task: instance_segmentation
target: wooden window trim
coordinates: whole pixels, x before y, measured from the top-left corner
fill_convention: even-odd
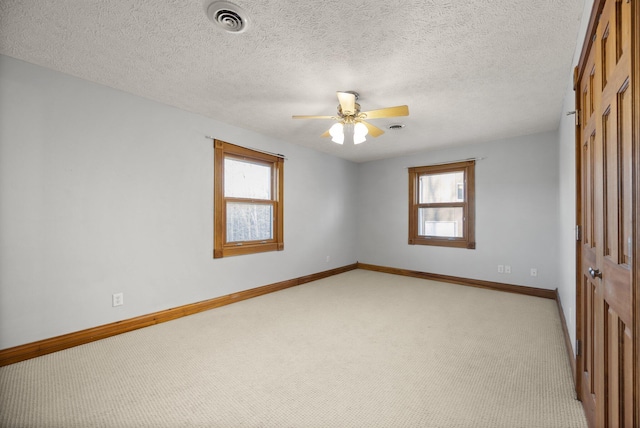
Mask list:
[[[220,140],[214,140],[214,248],[213,257],[217,258],[271,251],[280,251],[284,250],[283,215],[283,196],[284,158],[260,152],[228,143]],[[240,246],[236,243],[226,243],[226,206],[228,202],[248,202],[273,206],[273,238],[269,240],[253,241],[243,241]],[[257,200],[242,198],[224,198],[224,159],[227,157],[241,159],[257,163],[271,165],[271,200]]]
[[[425,245],[472,249],[476,249],[475,234],[475,160],[429,166],[415,167],[409,168],[409,235],[408,244],[413,245]],[[465,179],[465,202],[419,204],[419,185],[418,180],[421,175],[451,172],[463,172]],[[432,207],[463,207],[463,238],[450,238],[428,237],[418,235],[418,209],[425,206]]]

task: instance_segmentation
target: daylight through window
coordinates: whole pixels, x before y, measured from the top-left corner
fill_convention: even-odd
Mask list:
[[[214,190],[214,258],[268,251],[283,250],[283,158],[234,145],[215,139]]]
[[[465,161],[456,163],[409,168],[409,244],[432,245],[470,248],[475,248],[475,202],[474,173],[475,161]]]

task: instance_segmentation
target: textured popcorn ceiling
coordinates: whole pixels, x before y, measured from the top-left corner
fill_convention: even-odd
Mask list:
[[[556,129],[560,120],[563,97],[571,75],[571,65],[584,0],[334,0],[312,1],[274,0],[234,0],[250,17],[249,29],[239,34],[226,33],[214,25],[204,13],[209,1],[189,0],[0,0],[0,53],[190,111],[267,135],[359,162],[450,145],[465,144]],[[387,132],[358,146],[346,143],[342,147],[320,136],[333,122],[316,120],[291,120],[291,115],[332,115],[336,113],[337,91],[358,91],[363,111],[404,104],[410,108],[409,117],[370,120]],[[391,123],[404,123],[407,127],[398,131],[385,129]]]

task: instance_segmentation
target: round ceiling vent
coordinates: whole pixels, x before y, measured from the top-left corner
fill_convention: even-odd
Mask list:
[[[224,1],[215,1],[208,6],[207,11],[207,15],[211,21],[221,28],[228,32],[237,33],[245,31],[249,21],[245,12],[238,6],[232,3]]]

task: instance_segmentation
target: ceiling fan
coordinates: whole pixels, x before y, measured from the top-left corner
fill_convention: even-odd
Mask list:
[[[291,117],[294,119],[332,119],[338,121],[327,131],[320,136],[325,137],[332,136],[332,141],[340,144],[344,143],[345,130],[349,133],[353,133],[353,140],[354,144],[359,144],[366,141],[366,134],[377,137],[383,134],[383,130],[365,121],[365,119],[373,119],[402,116],[409,116],[408,106],[404,105],[362,112],[360,110],[360,105],[356,102],[359,97],[358,93],[351,91],[342,92],[338,91],[337,95],[339,102],[337,116],[315,116],[295,115]]]

